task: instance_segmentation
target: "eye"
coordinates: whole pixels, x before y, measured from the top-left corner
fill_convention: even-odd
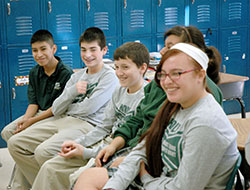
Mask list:
[[[180,76],[181,74],[181,72],[174,72],[170,73],[170,76],[174,78],[176,78]]]

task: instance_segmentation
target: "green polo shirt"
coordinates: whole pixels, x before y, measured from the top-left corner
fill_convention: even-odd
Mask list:
[[[63,63],[61,59],[58,57],[55,58],[59,61],[56,68],[55,72],[50,76],[49,76],[44,72],[44,68],[38,65],[34,66],[30,71],[29,76],[28,97],[29,104],[34,104],[38,105],[40,110],[45,110],[51,107],[54,100],[62,93],[67,81],[68,81],[70,77],[73,72],[71,68]]]

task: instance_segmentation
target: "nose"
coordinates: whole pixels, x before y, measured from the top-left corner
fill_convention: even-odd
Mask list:
[[[122,76],[123,74],[122,70],[118,68],[117,67],[115,71],[117,76]]]
[[[91,56],[91,52],[88,50],[87,50],[84,55],[84,56],[88,58],[89,57]]]

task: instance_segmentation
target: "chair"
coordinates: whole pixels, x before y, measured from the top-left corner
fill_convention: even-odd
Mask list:
[[[11,177],[9,182],[7,186],[7,190],[13,189],[12,188],[12,186],[13,182],[16,169],[16,164],[15,164],[11,174]]]
[[[239,175],[238,170],[240,166],[242,159],[240,154],[239,153],[239,157],[231,174],[228,183],[227,181],[226,190],[232,190],[233,188],[234,183],[235,185],[235,179],[236,175]]]

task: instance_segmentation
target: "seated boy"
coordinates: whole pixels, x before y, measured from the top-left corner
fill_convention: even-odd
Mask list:
[[[10,137],[15,134],[20,132],[35,123],[51,116],[52,116],[51,106],[53,102],[62,92],[73,71],[66,65],[62,61],[59,57],[53,55],[56,53],[57,47],[54,43],[53,36],[49,31],[45,30],[37,30],[33,35],[30,42],[32,49],[32,54],[35,60],[38,64],[31,69],[29,74],[28,97],[29,104],[25,114],[9,124],[2,130],[1,134],[3,139],[7,142]]]
[[[73,74],[67,83],[63,92],[54,102],[52,106],[52,111],[54,116],[52,120],[35,125],[18,134],[11,137],[8,142],[8,149],[16,164],[20,172],[15,174],[16,183],[14,183],[15,189],[26,189],[30,188],[42,164],[47,160],[55,156],[60,150],[61,144],[66,140],[73,140],[81,135],[86,133],[93,129],[95,125],[100,124],[103,118],[103,111],[111,97],[118,81],[113,69],[103,63],[103,57],[107,51],[106,41],[103,31],[98,28],[93,27],[87,29],[81,36],[79,42],[81,50],[81,57],[86,66],[84,69]]]
[[[95,127],[96,128],[87,134],[80,137],[74,141],[65,141],[62,145],[62,149],[58,156],[44,163],[39,172],[33,184],[32,189],[46,190],[49,189],[69,189],[69,175],[75,171],[80,167],[86,164],[90,158],[94,158],[101,149],[111,141],[110,133],[112,133],[124,123],[130,117],[135,114],[137,106],[144,96],[144,86],[147,84],[143,77],[149,63],[149,53],[147,49],[143,44],[135,42],[128,42],[116,49],[114,53],[115,68],[116,74],[119,80],[120,84],[116,89],[112,96],[112,99],[105,110],[105,116],[102,124]]]

